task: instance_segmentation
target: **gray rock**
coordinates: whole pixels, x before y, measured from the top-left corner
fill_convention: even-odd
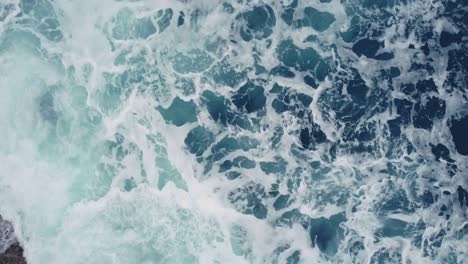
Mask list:
[[[19,243],[14,235],[14,231],[13,227],[11,223],[3,219],[0,214],[0,264],[27,264],[26,260],[23,255],[23,249]]]
[[[1,215],[0,216],[0,254],[4,253],[10,246],[16,242],[16,239],[14,235],[14,231],[13,227],[11,223],[3,219]]]

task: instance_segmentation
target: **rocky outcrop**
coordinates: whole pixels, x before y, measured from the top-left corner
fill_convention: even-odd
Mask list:
[[[26,260],[23,256],[23,249],[19,243],[16,239],[14,235],[14,231],[13,227],[11,223],[3,219],[0,214],[0,264],[26,264]]]
[[[3,264],[25,264],[27,263],[24,257],[23,256],[23,248],[19,245],[18,241],[12,245],[2,254],[0,254],[0,263]]]

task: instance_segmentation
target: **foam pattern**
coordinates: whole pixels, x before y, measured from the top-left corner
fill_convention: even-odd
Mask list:
[[[0,202],[0,214],[13,225],[0,224],[0,252],[11,244],[12,227],[29,263],[435,263],[468,263],[468,6],[465,0],[235,0],[189,0],[167,1],[125,0],[3,0],[0,4]]]

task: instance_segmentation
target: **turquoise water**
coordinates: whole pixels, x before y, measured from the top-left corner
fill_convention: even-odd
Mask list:
[[[468,197],[467,105],[468,33],[467,6],[464,1],[387,0],[253,1],[183,0],[175,1],[111,0],[1,0],[0,9],[0,215],[12,223],[28,263],[372,263],[467,263]],[[0,235],[0,254],[13,242]],[[11,234],[11,226],[0,226],[1,232]]]

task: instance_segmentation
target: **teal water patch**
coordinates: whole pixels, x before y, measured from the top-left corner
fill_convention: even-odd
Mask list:
[[[210,158],[216,161],[220,160],[228,154],[233,151],[240,150],[247,151],[254,148],[258,146],[259,143],[258,140],[244,136],[239,138],[229,137],[226,136],[218,142],[212,146],[211,150],[212,156],[211,154]]]
[[[256,85],[251,82],[249,82],[238,89],[237,93],[233,97],[233,103],[240,109],[245,109],[249,113],[257,111],[261,109],[265,106],[266,98],[264,94],[264,88]]]
[[[277,48],[278,59],[285,65],[298,71],[311,71],[318,80],[323,81],[329,72],[330,68],[329,64],[312,48],[301,49],[295,45],[292,40],[286,40],[281,42]]]
[[[202,72],[208,68],[213,62],[213,59],[207,54],[203,51],[197,50],[193,50],[186,54],[177,53],[174,58],[174,70],[178,72],[183,74],[192,73]]]
[[[215,82],[220,84],[225,85],[232,87],[243,81],[246,77],[246,72],[244,71],[239,71],[234,68],[231,68],[227,57],[212,68],[212,70],[210,74]]]
[[[229,200],[233,203],[237,210],[244,214],[250,214],[254,216],[259,219],[266,219],[268,212],[267,206],[262,202],[265,195],[264,187],[258,184],[252,183],[247,183],[247,184],[239,188],[235,191],[229,194]]]
[[[231,161],[231,160],[227,160],[223,162],[220,166],[219,172],[223,172],[231,169],[232,168],[237,168],[252,169],[256,167],[256,162],[247,158],[248,157],[242,156],[238,156]]]
[[[276,158],[275,156],[275,161],[261,162],[260,161],[260,166],[263,171],[267,174],[273,173],[284,174],[286,171],[286,161],[282,158],[278,156]]]
[[[168,153],[165,144],[164,138],[158,135],[154,136],[148,136],[148,140],[152,143],[154,152],[156,153],[155,159],[155,163],[157,167],[158,174],[158,181],[157,185],[160,190],[164,188],[164,187],[168,182],[172,182],[176,187],[187,191],[188,187],[186,182],[178,170],[174,166],[168,158]]]
[[[235,125],[245,129],[251,128],[251,124],[248,119],[247,119],[239,113],[232,109],[232,104],[229,100],[222,96],[219,96],[214,93],[210,91],[205,91],[202,95],[206,103],[208,112],[213,119],[217,121],[226,126],[229,125]]]
[[[240,34],[243,40],[248,41],[252,40],[253,38],[258,39],[263,39],[268,37],[272,34],[274,27],[276,24],[276,18],[273,9],[267,5],[255,7],[251,10],[244,13],[238,16],[237,19],[242,19],[246,25],[241,27]]]
[[[50,1],[46,0],[25,0],[20,2],[20,7],[22,11],[20,22],[26,26],[31,26],[38,32],[51,41],[57,42],[63,40],[63,34],[61,28],[54,6]]]
[[[318,10],[310,7],[306,7],[303,11],[305,17],[301,19],[296,21],[298,27],[311,27],[320,32],[322,32],[328,29],[333,22],[335,21],[335,17],[330,13],[326,12],[321,12]]]
[[[117,40],[140,39],[145,39],[158,31],[149,17],[145,18],[136,18],[133,12],[129,9],[121,9],[117,14],[115,18],[115,25],[112,30],[112,36]]]
[[[214,141],[214,134],[206,128],[201,126],[198,126],[189,131],[184,141],[188,148],[191,153],[200,156],[205,152]]]
[[[171,123],[177,126],[181,126],[185,124],[197,121],[196,112],[196,104],[192,101],[185,101],[176,96],[168,108],[158,107],[158,110],[166,121],[166,122]]]
[[[301,12],[297,12],[299,0],[293,0],[289,6],[287,6],[282,16],[283,20],[289,25],[296,28],[310,27],[320,32],[327,30],[336,19],[335,19],[334,15],[328,12],[320,11],[318,9],[308,6],[301,10]]]

